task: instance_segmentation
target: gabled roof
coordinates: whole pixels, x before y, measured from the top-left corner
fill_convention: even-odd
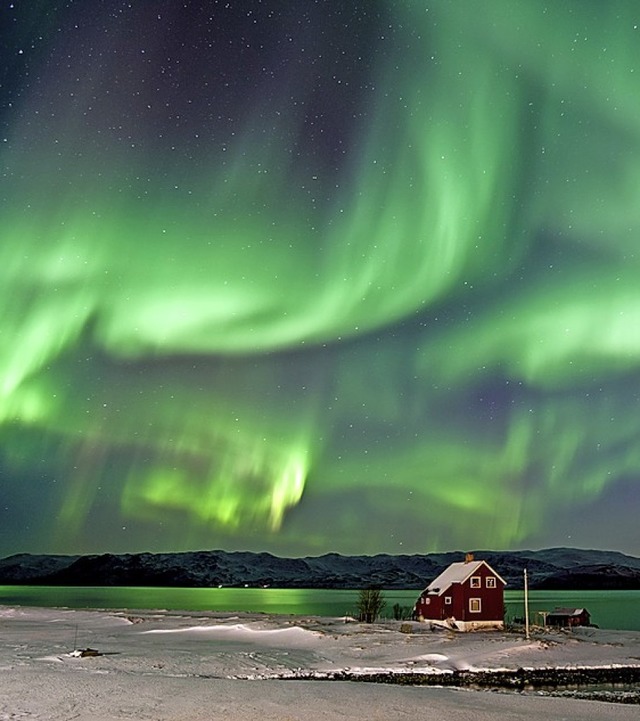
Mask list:
[[[506,586],[506,582],[484,561],[479,559],[479,561],[459,562],[453,563],[430,583],[426,590],[427,592],[441,595],[454,583],[464,583],[468,578],[476,573],[481,566],[485,565],[494,576]]]
[[[560,608],[558,607],[548,614],[548,616],[579,616],[583,614],[589,612],[584,608]]]

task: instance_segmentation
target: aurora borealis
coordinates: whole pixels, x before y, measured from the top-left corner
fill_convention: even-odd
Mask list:
[[[1,3],[3,66],[0,111],[0,556],[15,552],[174,551],[203,548],[266,550],[280,554],[431,552],[450,549],[583,546],[639,553],[640,398],[640,5],[627,0],[322,1],[68,0],[59,3],[14,1]]]

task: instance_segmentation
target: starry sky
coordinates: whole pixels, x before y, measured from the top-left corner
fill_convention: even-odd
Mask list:
[[[534,548],[560,545],[640,552],[640,8],[633,0],[197,0],[2,0],[0,21],[0,555],[26,551],[56,553],[174,551],[205,548],[264,550],[283,555]]]

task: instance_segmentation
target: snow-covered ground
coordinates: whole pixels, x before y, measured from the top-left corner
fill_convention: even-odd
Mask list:
[[[367,625],[337,619],[213,613],[85,611],[0,607],[0,721],[38,719],[110,721],[117,719],[189,720],[212,719],[244,720],[423,719],[486,719],[638,719],[638,706],[543,696],[537,693],[502,693],[456,689],[318,680],[341,671],[353,676],[414,673],[449,674],[455,670],[640,666],[640,633],[582,629],[573,633],[535,633],[529,641],[518,635],[492,632],[465,634],[430,630],[424,625],[395,623]]]

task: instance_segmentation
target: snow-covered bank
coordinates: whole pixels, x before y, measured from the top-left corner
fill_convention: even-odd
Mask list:
[[[613,675],[618,682],[624,673],[637,673],[640,668],[640,633],[587,630],[541,634],[529,640],[507,633],[455,634],[411,626],[407,634],[394,622],[368,626],[337,619],[272,616],[253,614],[82,611],[0,607],[0,720],[84,718],[96,721],[131,718],[167,721],[175,719],[310,719],[441,718],[445,708],[450,719],[463,718],[462,709],[473,705],[475,721],[503,712],[505,719],[559,717],[570,719],[636,719],[637,707],[577,700],[544,698],[532,693],[506,695],[419,686],[390,685],[388,681],[434,682],[441,686],[453,679],[478,687],[482,678],[493,679],[493,687],[512,684],[512,689],[535,688],[535,677],[575,681],[577,674]],[[345,680],[376,681],[380,683],[349,683]],[[71,652],[92,649],[87,656]]]

